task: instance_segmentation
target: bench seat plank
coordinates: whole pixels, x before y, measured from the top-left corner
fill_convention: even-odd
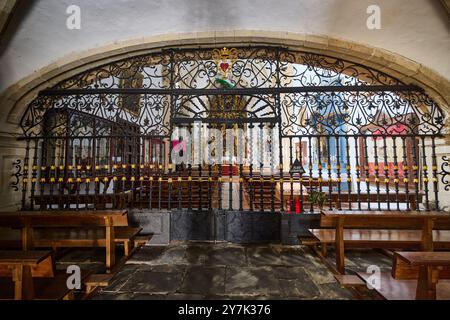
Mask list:
[[[334,275],[334,277],[339,284],[343,287],[350,287],[365,286],[365,283],[359,276],[355,275],[346,275],[336,274],[338,275]]]
[[[450,230],[450,214],[448,213],[437,211],[399,211],[395,210],[389,211],[379,211],[375,210],[371,211],[345,210],[340,211],[332,210],[323,210],[321,214],[321,219],[320,223],[321,227],[335,227],[337,219],[341,218],[345,218],[345,228],[353,228],[398,229],[421,229],[425,220],[433,219],[433,229],[438,230]]]
[[[395,255],[404,260],[412,266],[419,266],[423,265],[436,266],[450,266],[450,252],[396,252]]]
[[[384,299],[389,300],[415,300],[416,294],[417,284],[417,280],[397,280],[392,277],[390,273],[382,272],[380,275],[380,288],[375,288],[376,292],[381,295]],[[436,300],[450,300],[450,280],[440,280],[436,287]],[[356,274],[367,282],[374,274],[361,272]]]
[[[105,239],[105,228],[87,228],[83,229],[61,228],[56,229],[50,228],[46,228],[44,229],[35,229],[34,234],[34,241],[37,243],[48,240],[61,241],[69,241],[88,240],[97,241]],[[121,242],[132,239],[142,230],[142,228],[126,227],[114,227],[115,233],[115,242]]]
[[[378,246],[378,248],[418,248],[421,243],[421,230],[393,230],[389,229],[385,230],[381,229],[344,229],[344,241],[347,247],[373,247]],[[450,230],[433,230],[433,241],[435,249],[441,249],[450,248]],[[335,244],[335,229],[308,229],[312,234],[320,243],[327,244]]]
[[[105,247],[105,230],[102,228],[87,228],[82,230],[70,228],[50,228],[40,229],[38,228],[34,230],[33,246],[39,248],[48,247],[52,247],[58,243],[60,247],[68,246],[73,247],[79,246],[84,247],[96,246],[101,247]],[[121,243],[125,241],[132,240],[138,235],[142,228],[124,227],[115,227],[115,243]],[[21,246],[20,234],[20,230],[13,230],[17,232],[7,234],[9,238],[0,237],[0,247],[9,248],[16,248]]]
[[[127,210],[120,210],[70,211],[65,211],[55,210],[53,211],[31,211],[9,212],[0,212],[0,226],[12,228],[15,227],[22,227],[27,225],[33,227],[76,227],[99,226],[106,226],[106,217],[110,218],[112,226],[128,226],[128,214]]]
[[[26,265],[24,264],[34,265],[38,264],[49,256],[53,253],[50,251],[5,251],[1,250],[0,253],[0,264],[5,264],[10,265],[15,264],[19,264]]]

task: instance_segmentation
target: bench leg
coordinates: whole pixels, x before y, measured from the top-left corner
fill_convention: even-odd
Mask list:
[[[107,226],[106,229],[106,272],[110,274],[112,266],[115,264],[115,253],[114,232],[114,227],[110,226]]]
[[[433,251],[433,220],[429,219],[424,219],[423,223],[422,232],[422,250],[425,251]]]
[[[344,248],[343,223],[343,219],[339,218],[337,222],[335,238],[336,258],[336,263],[337,271],[341,274],[345,274],[345,261]]]
[[[327,255],[327,244],[323,243],[321,245],[321,253],[323,257],[326,257]]]
[[[27,225],[22,228],[21,232],[22,250],[26,251],[34,249],[33,248],[33,229],[29,226]]]
[[[436,283],[433,282],[432,275],[432,267],[428,266],[420,266],[419,271],[419,276],[417,284],[416,295],[416,300],[436,300]]]
[[[129,240],[127,241],[125,241],[124,244],[124,253],[125,257],[128,257],[130,253],[130,246],[131,244]]]
[[[25,266],[22,265],[14,267],[12,271],[13,280],[14,284],[14,300],[32,300],[34,297],[34,291],[33,280],[30,266]]]
[[[12,279],[14,283],[14,299],[17,300],[22,300],[22,273],[23,269],[22,266],[15,266],[12,270]]]
[[[32,274],[31,267],[29,266],[25,266],[23,267],[22,290],[22,298],[26,300],[30,300],[34,299],[34,287]]]

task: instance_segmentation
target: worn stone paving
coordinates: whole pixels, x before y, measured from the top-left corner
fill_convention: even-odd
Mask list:
[[[99,291],[92,299],[352,299],[353,296],[349,290],[339,287],[332,274],[323,263],[309,248],[301,246],[259,245],[244,245],[225,243],[216,244],[208,243],[183,243],[162,247],[145,247],[136,252],[114,277],[109,286]],[[369,252],[357,252],[348,259],[349,266],[355,266],[360,269],[370,264],[386,262],[381,254],[369,250]]]

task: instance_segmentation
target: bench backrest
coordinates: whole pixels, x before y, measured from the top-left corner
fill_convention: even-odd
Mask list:
[[[97,211],[41,211],[0,213],[0,226],[5,227],[17,227],[19,228],[27,226],[34,227],[101,227],[110,225],[111,226],[128,226],[128,216],[126,210],[105,211],[99,210]]]
[[[343,228],[352,229],[398,229],[419,230],[423,228],[425,213],[415,216],[401,216],[400,212],[396,217],[393,213],[391,216],[384,219],[382,216],[372,217],[371,216],[354,214],[345,216],[343,224]],[[450,230],[450,213],[448,217],[444,216],[433,218],[433,230]],[[332,216],[327,216],[322,214],[320,222],[321,227],[328,228],[332,228],[336,227],[338,217]]]

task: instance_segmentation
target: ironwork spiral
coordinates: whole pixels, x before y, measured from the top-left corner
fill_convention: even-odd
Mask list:
[[[10,187],[15,191],[18,191],[19,189],[20,178],[23,174],[22,173],[22,168],[21,163],[23,162],[19,159],[12,163],[14,167],[15,171],[11,176],[14,177],[15,180],[10,183]]]
[[[310,134],[326,134],[345,135],[349,134],[380,135],[387,134],[410,135],[436,135],[442,130],[444,116],[442,110],[421,90],[396,91],[395,86],[404,85],[400,81],[378,71],[344,60],[327,56],[275,47],[243,47],[237,49],[237,58],[232,64],[230,81],[235,91],[231,100],[239,99],[238,108],[228,106],[230,110],[242,117],[257,119],[278,118],[283,137]],[[54,86],[52,95],[44,92],[30,104],[21,122],[25,137],[78,135],[90,135],[89,130],[81,130],[97,119],[95,126],[103,129],[105,135],[123,130],[117,120],[134,125],[139,129],[139,134],[150,136],[167,136],[170,131],[170,117],[198,119],[210,118],[216,110],[212,107],[217,99],[223,99],[223,113],[227,110],[227,89],[223,89],[216,80],[219,74],[212,49],[167,50],[125,59],[104,65],[77,75]],[[297,88],[308,87],[307,92],[280,92],[280,88]],[[385,90],[351,91],[355,88],[368,88],[381,85]],[[67,121],[76,115],[76,122],[73,127],[66,128]],[[200,90],[223,90],[212,94]],[[246,92],[251,89],[264,90],[260,93]],[[166,90],[159,93],[149,93],[151,90]],[[323,87],[332,88],[325,92]],[[177,90],[184,90],[181,94]]]
[[[442,175],[441,177],[441,181],[444,186],[444,190],[449,191],[450,189],[450,181],[448,176],[450,175],[450,157],[448,156],[443,156],[442,159],[443,161],[441,165],[441,170],[440,174]]]

